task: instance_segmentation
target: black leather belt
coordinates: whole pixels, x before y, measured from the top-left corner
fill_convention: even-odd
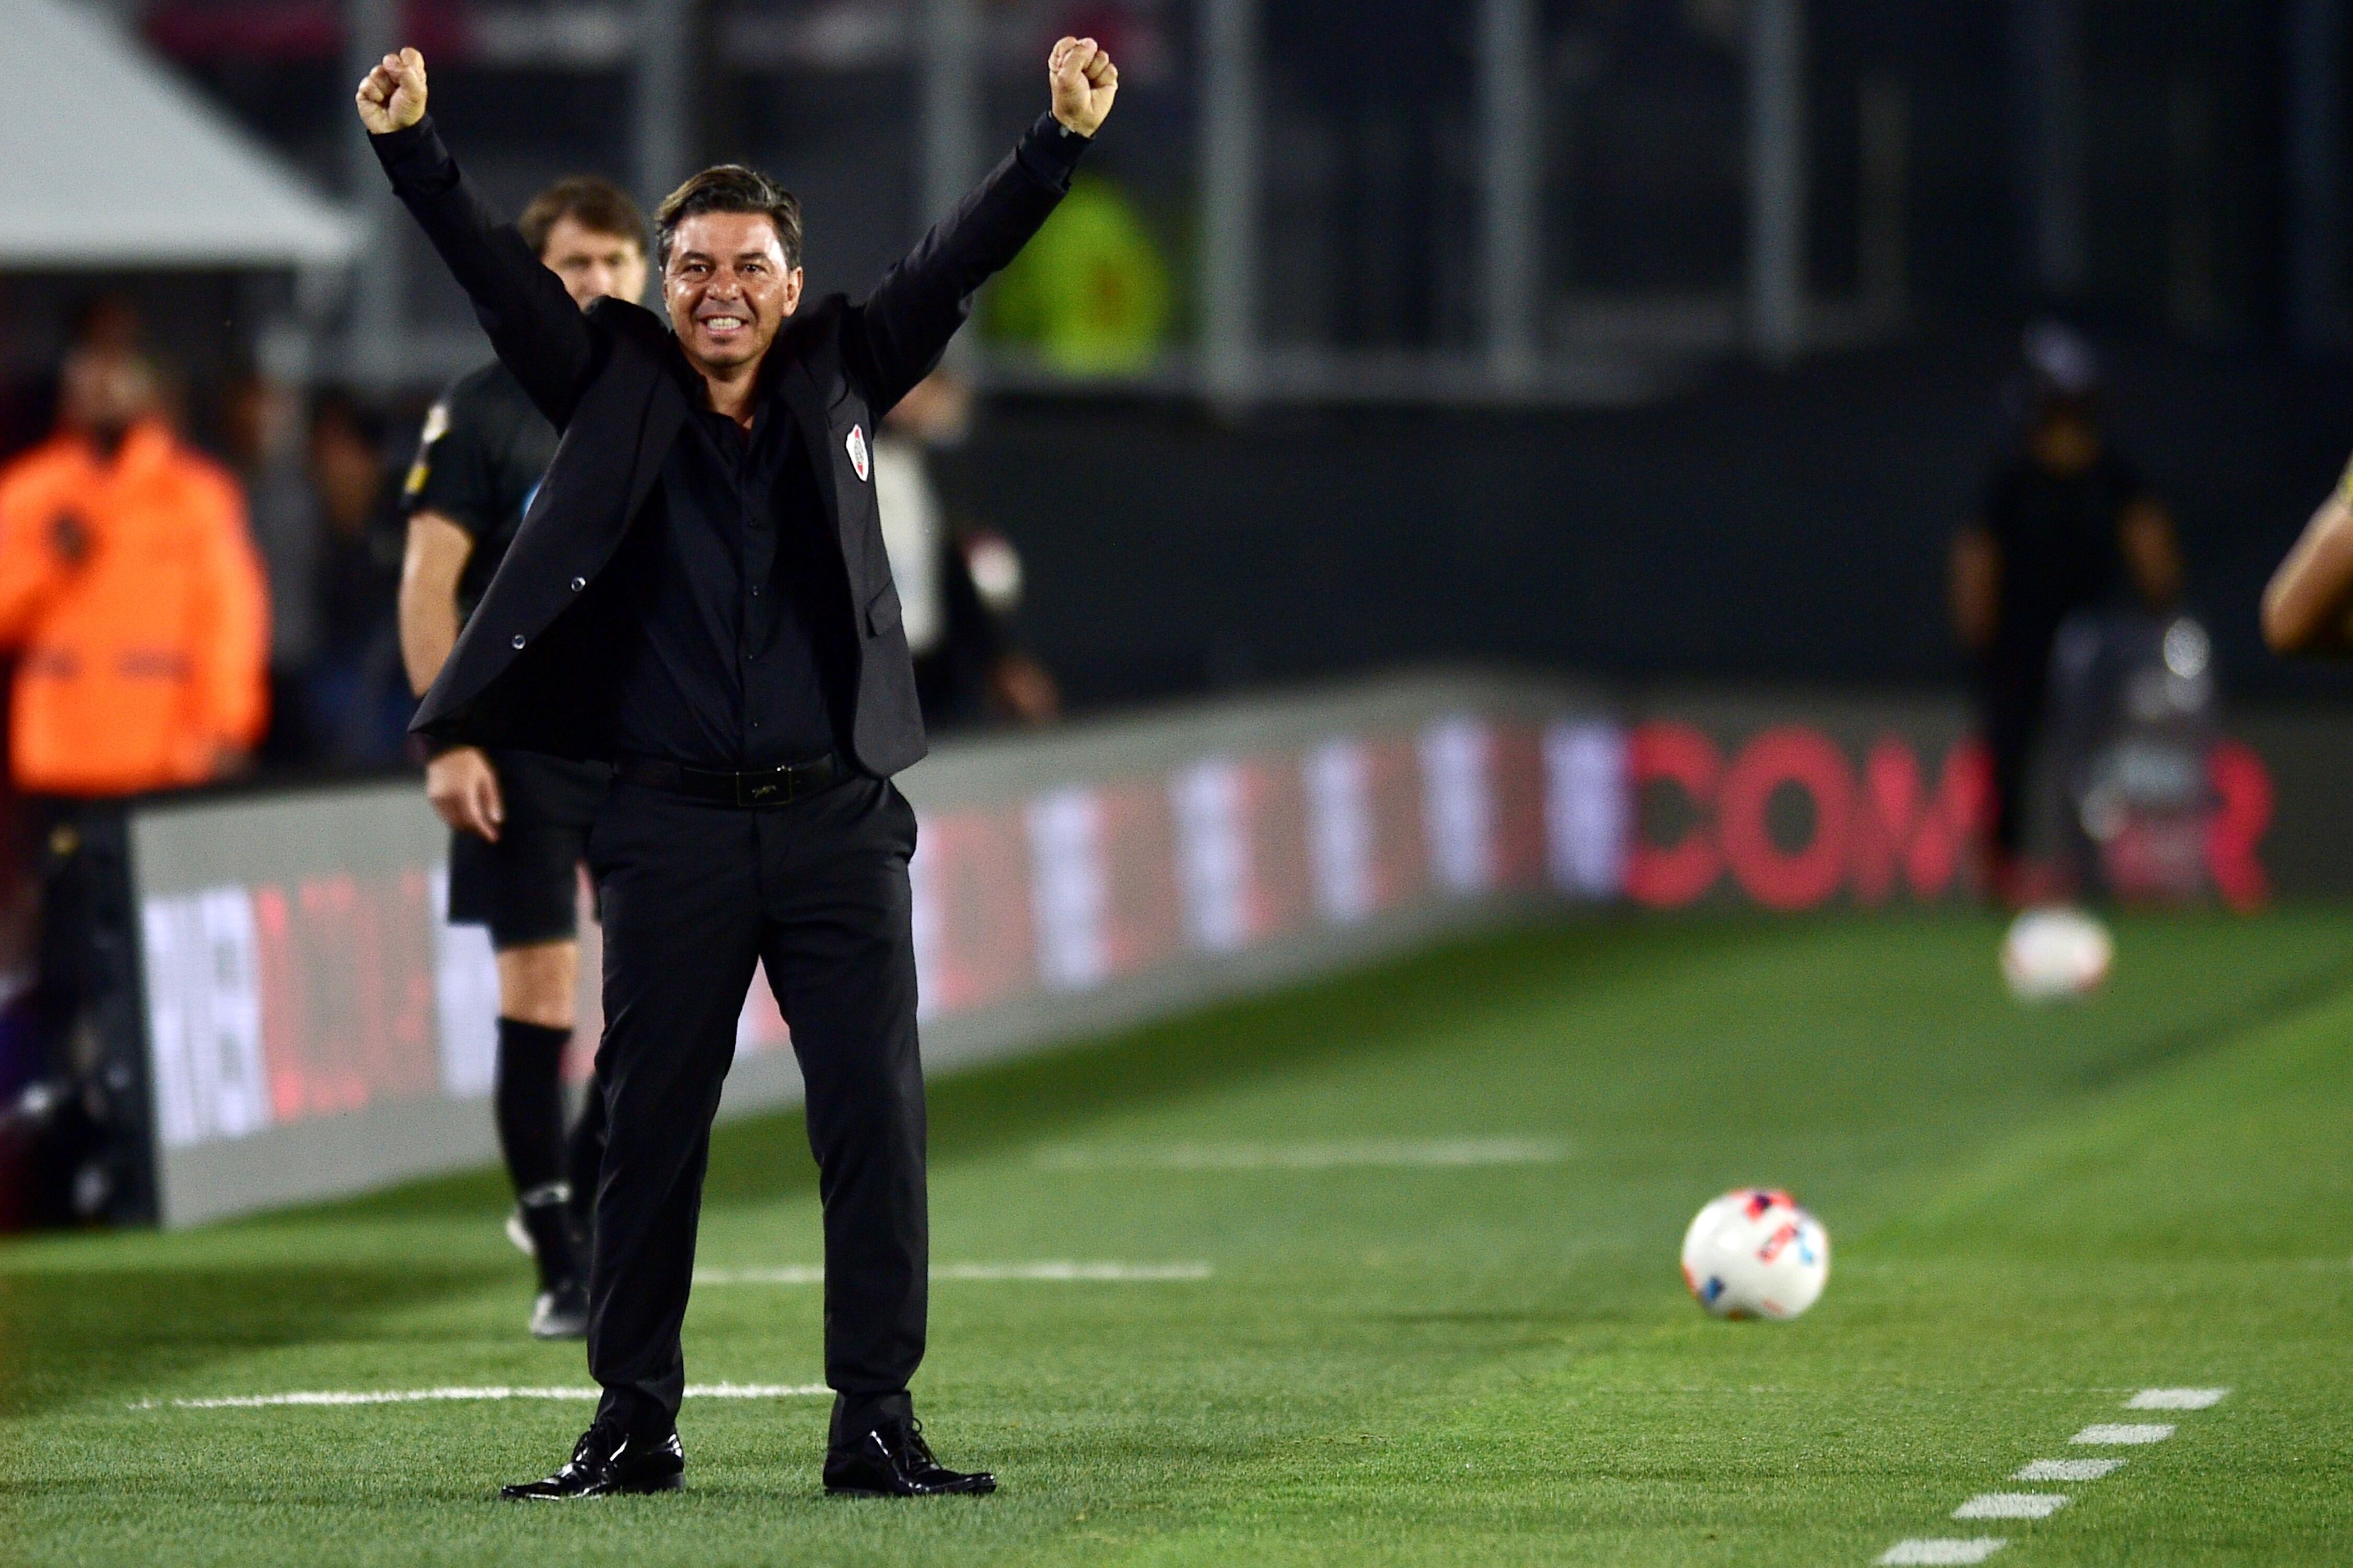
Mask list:
[[[815,794],[844,780],[850,773],[837,754],[829,753],[813,761],[766,769],[734,772],[705,770],[652,759],[626,758],[616,763],[616,775],[624,781],[702,800],[744,807],[777,805]]]

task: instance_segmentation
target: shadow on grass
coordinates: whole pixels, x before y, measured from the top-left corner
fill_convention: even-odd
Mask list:
[[[1565,980],[1602,972],[1618,980],[1642,966],[1704,963],[1716,950],[1756,935],[1754,921],[1692,922],[1671,931],[1645,921],[1570,921],[1469,939],[1274,994],[1224,1004],[1007,1063],[948,1076],[929,1085],[930,1146],[934,1161],[1065,1134],[1101,1114],[1187,1099],[1329,1059],[1370,1054],[1426,1040],[1430,1027],[1520,1004],[1528,994],[1555,990]],[[725,1125],[716,1131],[706,1191],[709,1205],[764,1202],[816,1186],[801,1115],[796,1111]]]
[[[1584,1308],[1569,1310],[1471,1310],[1390,1312],[1377,1314],[1379,1321],[1412,1326],[1580,1326],[1605,1320],[1609,1314]]]
[[[1427,1038],[1430,1029],[1593,973],[1621,980],[1646,968],[1699,963],[1725,944],[1755,938],[1753,921],[1704,922],[1667,929],[1647,921],[1583,921],[1479,936],[1272,995],[1237,1001],[1029,1058],[950,1077],[931,1086],[932,1150],[943,1157],[1064,1131],[1106,1111],[1210,1092],[1238,1081]],[[152,1389],[227,1354],[353,1335],[370,1322],[421,1300],[477,1289],[505,1275],[492,1266],[270,1263],[227,1268],[193,1261],[144,1268],[0,1269],[0,1415],[21,1415],[116,1389]],[[406,1184],[380,1193],[205,1227],[206,1234],[294,1227],[318,1235],[324,1253],[341,1223],[386,1218],[491,1220],[512,1201],[502,1173],[489,1167]],[[797,1111],[733,1122],[716,1130],[705,1198],[712,1205],[760,1204],[815,1189],[802,1116]]]
[[[1471,937],[1271,994],[1233,1001],[1011,1061],[954,1074],[930,1084],[931,1148],[935,1160],[1067,1134],[1099,1114],[1189,1098],[1325,1060],[1413,1043],[1437,1026],[1590,978],[1622,983],[1644,972],[1707,965],[1730,950],[1753,950],[1764,937],[1802,942],[1841,918],[1691,913],[1577,919]],[[2081,1087],[2097,1090],[2224,1043],[2244,1030],[2285,1018],[2353,987],[2353,959],[2330,962],[2217,1010],[2127,1041],[2077,1070]],[[761,1203],[815,1190],[803,1116],[794,1110],[726,1123],[715,1129],[704,1201],[713,1206]],[[486,1167],[289,1213],[290,1219],[497,1215],[512,1201],[502,1173]],[[1934,925],[1986,919],[1976,910],[1931,910],[1879,919]]]
[[[2105,1089],[2173,1063],[2205,1054],[2254,1030],[2284,1022],[2331,1001],[2353,987],[2353,957],[2340,957],[2284,980],[2269,988],[2234,996],[2231,1005],[2126,1044],[2123,1047],[2087,1063],[2079,1070],[2079,1081],[2087,1089]]]
[[[394,1266],[269,1265],[230,1268],[180,1266],[105,1270],[43,1270],[0,1274],[0,1416],[21,1415],[120,1389],[143,1389],[184,1375],[224,1356],[348,1335],[410,1303],[478,1290],[497,1276],[493,1270],[451,1268],[421,1262]]]
[[[949,1075],[928,1085],[931,1151],[935,1159],[1061,1131],[1103,1110],[1186,1097],[1317,1060],[1363,1052],[1435,1023],[1555,986],[1565,977],[1600,969],[1621,976],[1636,964],[1693,963],[1764,929],[1755,920],[1686,918],[1672,926],[1643,920],[1576,920],[1472,937],[1329,976],[1295,989],[1229,1002],[1015,1060]],[[803,1115],[795,1110],[722,1123],[715,1129],[704,1196],[707,1205],[765,1202],[816,1188]],[[512,1201],[502,1173],[488,1166],[246,1222],[497,1214]]]

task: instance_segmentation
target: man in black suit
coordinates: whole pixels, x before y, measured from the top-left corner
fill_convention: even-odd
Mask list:
[[[1052,112],[860,303],[832,295],[803,310],[799,206],[788,194],[739,165],[704,170],[670,195],[657,214],[657,255],[669,321],[609,298],[584,311],[463,179],[427,116],[425,63],[413,48],[386,58],[359,87],[356,104],[394,186],[471,299],[498,354],[563,437],[538,495],[413,724],[428,740],[610,760],[616,784],[587,845],[605,916],[605,1032],[596,1061],[609,1126],[595,1211],[588,1354],[603,1394],[595,1423],[557,1473],[505,1495],[548,1499],[676,1489],[684,1468],[674,1420],[685,1382],[680,1344],[711,1125],[754,963],[765,963],[802,1067],[826,1227],[826,1376],[836,1393],[824,1482],[834,1492],[905,1496],[993,1490],[994,1478],[942,1468],[923,1439],[907,1388],[924,1347],[927,1262],[923,1111],[907,866],[916,823],[889,776],[924,754],[914,683],[871,490],[872,424],[934,366],[978,288],[1044,224],[1116,94],[1116,70],[1092,40],[1064,38],[1051,51]]]

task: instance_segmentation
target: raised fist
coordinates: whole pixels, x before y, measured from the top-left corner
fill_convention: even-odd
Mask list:
[[[386,55],[359,85],[354,98],[358,114],[367,131],[377,135],[414,126],[425,115],[427,97],[427,73],[422,55],[414,47],[405,47],[396,55]]]
[[[1107,52],[1092,38],[1064,37],[1054,46],[1049,59],[1053,116],[1061,125],[1082,136],[1092,136],[1110,111],[1117,92],[1118,74]]]

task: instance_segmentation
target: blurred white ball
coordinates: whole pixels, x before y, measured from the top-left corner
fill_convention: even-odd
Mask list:
[[[2085,912],[2063,906],[2028,910],[2014,919],[2004,939],[2000,957],[2001,973],[2012,994],[2021,1002],[2041,1003],[2077,998],[2094,991],[2106,980],[2114,956],[2114,942],[2105,924]]]
[[[1821,1294],[1830,1268],[1828,1234],[1819,1221],[1783,1191],[1739,1188],[1707,1204],[1691,1224],[1683,1244],[1682,1263],[1685,1280],[1694,1298],[1714,1316],[1790,1320],[1805,1312]]]

